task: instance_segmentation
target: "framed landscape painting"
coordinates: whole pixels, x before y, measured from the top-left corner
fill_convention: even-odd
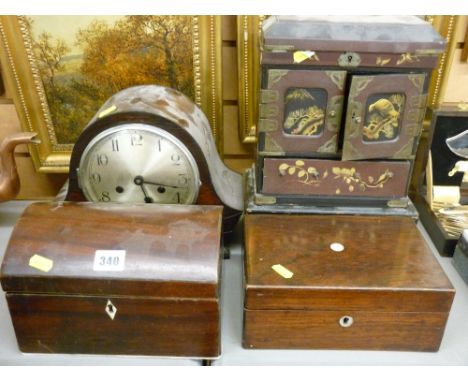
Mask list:
[[[73,144],[94,114],[111,95],[130,86],[148,84],[157,84],[174,88],[184,93],[197,103],[208,117],[219,150],[221,143],[222,110],[221,55],[221,16],[0,16],[0,57],[6,85],[13,97],[23,129],[37,132],[42,143],[30,149],[36,169],[41,172],[67,172],[69,160]]]

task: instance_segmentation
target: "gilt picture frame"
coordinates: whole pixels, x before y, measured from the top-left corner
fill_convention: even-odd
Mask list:
[[[108,16],[53,16],[70,18],[91,17],[97,18],[76,31],[76,39],[69,43],[70,37],[58,35],[57,28],[47,29],[47,23],[34,16],[0,16],[0,61],[5,84],[14,101],[23,131],[37,132],[41,144],[29,148],[36,171],[46,173],[67,173],[73,144],[79,133],[69,136],[62,133],[75,124],[77,129],[85,127],[86,121],[90,119],[101,105],[94,105],[89,99],[95,96],[96,84],[100,84],[99,79],[106,78],[106,72],[94,74],[95,88],[88,86],[93,81],[83,81],[83,77],[88,74],[83,67],[84,53],[72,49],[79,49],[100,37],[104,47],[103,35],[118,36],[125,36],[124,31],[130,27],[126,22],[141,23],[139,19],[131,19],[132,16],[116,16],[110,20],[100,20]],[[168,74],[169,70],[163,59],[159,62],[146,53],[161,50],[157,45],[158,40],[148,39],[148,45],[138,51],[138,60],[131,57],[125,57],[121,60],[127,71],[120,76],[131,81],[114,84],[109,88],[113,93],[96,95],[99,101],[126,87],[148,83],[154,83],[169,86],[175,81],[170,82],[167,78],[182,75],[186,76],[176,84],[184,84],[179,89],[192,98],[203,111],[210,122],[218,151],[222,152],[222,56],[221,16],[144,16],[161,18],[160,22],[171,22],[162,18],[182,18],[184,38],[174,38],[177,44],[172,46],[172,51],[177,51],[184,60],[185,67]],[[51,97],[51,82],[54,78],[54,64],[62,70],[61,77],[55,76],[71,89],[59,88],[69,91],[66,96],[71,97],[70,92],[72,87],[75,98],[68,105],[68,109],[52,104],[56,98]],[[151,77],[132,76],[132,64],[141,68],[143,57],[148,65],[148,70],[154,77],[154,82]],[[92,95],[87,98],[88,115],[79,115],[80,119],[73,112],[87,92]],[[76,120],[65,119],[63,110],[70,110]],[[131,42],[119,39],[123,47],[130,51]],[[181,26],[177,25],[171,29],[171,33],[181,33]],[[45,47],[52,50],[45,53],[40,50]],[[88,62],[88,70],[93,63]]]
[[[238,60],[237,64],[239,77],[238,96],[239,124],[239,136],[243,144],[256,143],[257,139],[258,107],[258,95],[260,87],[260,49],[261,27],[262,23],[266,16],[255,16],[239,15],[237,18],[237,54]]]

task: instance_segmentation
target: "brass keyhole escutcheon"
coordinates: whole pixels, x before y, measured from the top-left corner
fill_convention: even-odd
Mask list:
[[[108,300],[107,301],[105,310],[107,314],[111,319],[111,320],[115,320],[114,319],[117,313],[117,309],[113,303],[112,303],[110,299]]]
[[[353,325],[354,321],[354,319],[350,316],[344,316],[340,318],[339,323],[341,327],[347,328]]]
[[[361,58],[359,54],[355,52],[344,52],[339,56],[338,61],[338,65],[342,67],[355,67],[359,66],[361,62]]]

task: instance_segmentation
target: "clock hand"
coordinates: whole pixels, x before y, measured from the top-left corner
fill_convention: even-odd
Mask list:
[[[144,195],[144,199],[145,203],[152,203],[153,201],[154,200],[150,197],[148,195],[144,187],[143,177],[139,176],[138,176],[134,178],[134,183],[139,186],[140,186],[142,191]]]
[[[165,187],[178,189],[179,188],[183,188],[183,187],[171,185],[167,185],[162,183],[158,183],[145,180],[142,176],[138,176],[134,178],[134,183],[138,185],[147,184]]]
[[[163,183],[157,183],[148,181],[144,181],[144,184],[148,184],[153,185],[165,187],[178,189],[179,188],[183,188],[179,186],[178,186],[162,184]]]

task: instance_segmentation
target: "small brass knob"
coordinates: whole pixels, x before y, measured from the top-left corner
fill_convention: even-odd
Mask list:
[[[336,111],[333,110],[329,112],[329,117],[333,117],[332,118],[336,116]]]
[[[357,123],[361,123],[361,117],[358,116],[354,118],[354,121]]]

